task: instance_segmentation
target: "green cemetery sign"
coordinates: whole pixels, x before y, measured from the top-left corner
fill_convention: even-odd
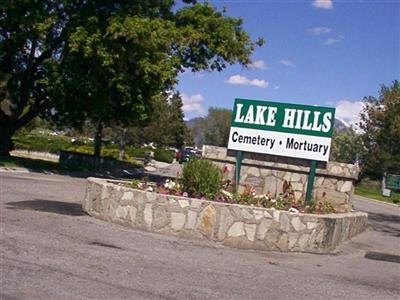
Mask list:
[[[386,178],[386,187],[390,189],[399,190],[400,190],[400,175],[388,174]]]
[[[242,99],[236,99],[234,105],[228,147],[228,149],[299,158],[321,161],[328,161],[330,152],[331,140],[334,126],[335,108],[262,101]]]

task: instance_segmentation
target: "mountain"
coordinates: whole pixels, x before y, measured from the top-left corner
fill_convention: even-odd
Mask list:
[[[185,121],[186,126],[192,131],[194,142],[194,146],[201,148],[203,144],[205,132],[206,130],[204,126],[204,118],[202,117],[197,117],[192,119]]]
[[[334,128],[339,132],[343,132],[349,129],[350,127],[350,125],[346,122],[340,119],[336,118],[335,119]]]
[[[185,121],[186,125],[189,129],[193,129],[196,125],[196,124],[202,120],[204,120],[204,118],[202,117],[198,117]]]

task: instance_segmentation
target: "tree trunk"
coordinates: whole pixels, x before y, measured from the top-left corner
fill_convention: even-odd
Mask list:
[[[96,131],[94,139],[94,156],[98,158],[99,158],[101,154],[101,150],[102,136],[103,125],[101,121],[99,121],[96,128]]]
[[[0,156],[10,156],[10,151],[14,150],[14,145],[12,139],[14,132],[16,131],[13,125],[6,125],[0,124]]]
[[[126,137],[127,130],[126,128],[122,129],[122,130],[119,142],[119,160],[123,160],[125,156]]]

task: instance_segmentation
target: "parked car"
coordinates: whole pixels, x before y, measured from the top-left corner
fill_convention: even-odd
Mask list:
[[[181,164],[188,161],[189,160],[193,158],[197,157],[196,152],[191,149],[184,149],[179,151],[178,151],[176,155],[176,160]]]
[[[201,158],[202,156],[202,151],[201,150],[197,150],[196,149],[195,154],[197,158]]]

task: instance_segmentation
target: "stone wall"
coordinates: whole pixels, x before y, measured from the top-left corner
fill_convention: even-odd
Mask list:
[[[277,210],[230,204],[160,194],[132,189],[118,185],[116,181],[94,178],[88,178],[86,195],[83,201],[83,209],[92,216],[104,220],[148,231],[188,238],[208,240],[225,245],[240,248],[267,250],[306,252],[322,253],[331,251],[341,242],[351,238],[366,229],[368,216],[364,213],[354,213],[323,215],[301,214],[291,213]]]
[[[291,183],[296,199],[304,199],[305,197],[308,178],[310,161],[307,160],[253,153],[243,153],[239,191],[242,191],[247,184],[253,186],[258,194],[269,194],[276,196],[282,193],[283,183],[285,180]],[[313,193],[313,199],[319,200],[324,199],[330,200],[338,212],[347,212],[351,210],[351,201],[354,190],[354,184],[358,177],[359,170],[356,165],[333,162],[324,163],[318,161]],[[210,159],[222,169],[227,170],[226,178],[234,179],[236,158],[235,160],[235,151],[229,151],[225,148],[205,145],[203,148],[203,157]]]

